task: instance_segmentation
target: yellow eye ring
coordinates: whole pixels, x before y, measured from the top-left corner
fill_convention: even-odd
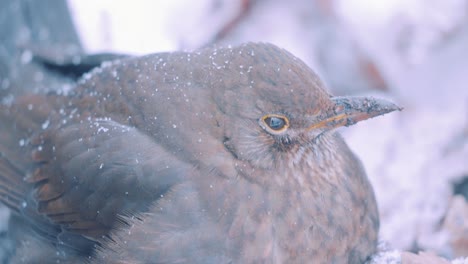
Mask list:
[[[276,134],[282,133],[288,129],[290,124],[289,125],[289,120],[286,116],[282,115],[274,114],[268,114],[263,116],[260,120],[260,125],[266,130],[271,133]]]

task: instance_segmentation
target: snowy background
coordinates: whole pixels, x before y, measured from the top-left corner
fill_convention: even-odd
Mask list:
[[[267,0],[259,1],[239,0],[159,1],[141,0],[128,2],[111,0],[89,1],[68,0],[86,52],[110,52],[140,54],[178,50],[191,50],[215,43],[235,45],[246,41],[261,41],[273,43],[288,50],[303,60],[320,75],[334,94],[373,95],[391,99],[405,108],[403,112],[386,115],[342,130],[349,144],[362,160],[375,189],[381,213],[381,238],[393,248],[409,250],[429,250],[446,257],[468,256],[468,206],[466,202],[468,170],[468,0],[299,0],[281,1]]]

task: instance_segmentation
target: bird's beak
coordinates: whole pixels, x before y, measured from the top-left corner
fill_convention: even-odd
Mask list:
[[[369,97],[333,97],[331,99],[334,105],[330,111],[318,122],[310,126],[308,130],[316,129],[320,128],[331,129],[343,126],[350,126],[360,121],[364,120],[388,113],[398,110],[401,112],[402,108],[386,100]]]

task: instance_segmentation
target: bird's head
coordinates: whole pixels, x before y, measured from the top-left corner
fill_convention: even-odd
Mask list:
[[[308,153],[321,150],[314,148],[320,145],[320,137],[326,137],[333,129],[343,126],[349,126],[363,120],[401,109],[396,105],[384,100],[367,97],[333,97],[328,93],[315,73],[301,61],[286,51],[269,44],[249,44],[226,52],[234,55],[229,58],[229,68],[225,78],[219,78],[226,89],[214,95],[216,103],[224,114],[225,146],[236,158],[249,162],[253,167],[274,168],[277,164],[285,162],[296,164],[302,161],[304,156]],[[233,78],[228,76],[237,76]]]

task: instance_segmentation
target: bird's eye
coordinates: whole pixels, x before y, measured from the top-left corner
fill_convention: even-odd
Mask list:
[[[287,117],[280,115],[273,114],[269,114],[264,116],[261,118],[261,125],[262,127],[270,132],[275,133],[280,133],[285,131],[289,126],[289,121]]]

